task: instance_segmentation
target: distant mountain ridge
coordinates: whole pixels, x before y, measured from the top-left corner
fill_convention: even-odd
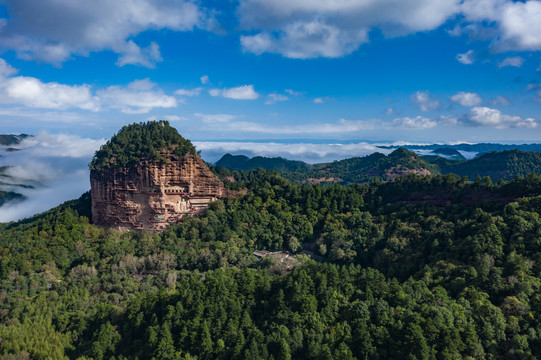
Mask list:
[[[494,182],[500,179],[509,180],[519,176],[523,177],[533,172],[541,174],[541,153],[532,151],[512,150],[497,152],[489,152],[470,160],[453,160],[436,155],[420,156],[404,148],[399,148],[387,156],[377,152],[364,157],[355,157],[328,163],[312,164],[279,158],[236,156],[229,154],[224,155],[214,166],[223,167],[233,170],[247,170],[261,168],[276,171],[293,181],[313,183],[327,182],[360,183],[371,181],[377,178],[384,180],[391,180],[399,176],[409,174],[425,175],[454,173],[460,176],[466,176],[472,181],[478,176],[482,177],[489,176]],[[441,150],[447,156],[457,156],[453,149]]]
[[[411,150],[432,150],[453,149],[459,151],[471,152],[476,153],[479,155],[483,153],[489,152],[511,150],[534,151],[541,152],[541,144],[537,143],[525,144],[509,144],[487,143],[482,143],[472,144],[462,143],[460,144],[455,144],[451,145],[445,144],[415,145],[406,145],[376,146],[381,149],[396,149],[402,147]]]
[[[6,146],[19,144],[22,140],[32,135],[22,134],[17,135],[11,134],[0,134],[0,145],[4,145]]]
[[[225,167],[234,170],[246,170],[259,168],[263,168],[280,172],[287,171],[302,172],[311,170],[313,166],[302,161],[288,160],[281,157],[266,157],[258,156],[251,158],[244,155],[237,155],[225,154],[216,164],[216,166]]]
[[[296,181],[312,183],[328,182],[357,183],[368,182],[376,178],[381,178],[385,180],[391,180],[401,175],[410,174],[426,175],[433,174],[440,174],[437,166],[421,159],[418,155],[400,147],[387,156],[380,153],[374,153],[365,157],[355,157],[329,163],[310,164],[300,161],[288,160],[280,157],[276,158],[257,157],[251,158],[242,155],[236,156],[229,154],[224,155],[214,166],[223,167],[233,170],[247,170],[261,168],[277,171],[292,180]]]

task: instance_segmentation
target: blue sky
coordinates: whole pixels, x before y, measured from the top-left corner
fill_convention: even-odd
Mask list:
[[[541,135],[541,1],[479,0],[251,0],[228,1],[144,0],[96,0],[91,3],[72,0],[0,0],[0,133],[66,134],[95,139],[107,139],[125,124],[156,119],[167,119],[185,136],[205,147],[206,142],[356,142],[446,142],[469,141],[540,142]]]

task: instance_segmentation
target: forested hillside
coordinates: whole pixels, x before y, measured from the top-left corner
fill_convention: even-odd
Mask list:
[[[478,176],[490,176],[493,181],[501,179],[510,180],[517,176],[523,177],[532,172],[541,173],[541,152],[529,152],[518,150],[508,150],[500,152],[489,152],[468,161],[456,162],[442,161],[439,165],[442,173],[454,173],[474,179]]]
[[[298,161],[294,161],[278,158],[255,157],[251,159],[245,156],[234,156],[227,154],[214,165],[218,167],[223,167],[233,170],[245,170],[261,168],[280,172],[284,177],[297,182],[327,182],[332,183],[339,182],[343,184],[364,183],[378,179],[386,181],[391,180],[396,177],[413,173],[418,175],[437,174],[456,174],[460,176],[466,176],[473,181],[477,176],[484,177],[489,176],[494,181],[503,180],[511,180],[518,176],[524,177],[532,172],[541,173],[541,153],[533,151],[509,150],[498,152],[489,152],[473,159],[467,160],[456,150],[449,148],[440,148],[433,151],[434,154],[439,154],[447,156],[430,155],[420,156],[403,148],[398,148],[387,156],[377,152],[364,157],[355,157],[329,163],[323,163],[311,165]]]
[[[246,194],[217,201],[202,217],[191,217],[161,233],[130,232],[122,233],[93,226],[89,219],[89,195],[21,222],[0,225],[0,353],[7,359],[113,359],[468,359],[538,359],[541,355],[541,177],[532,175],[506,183],[493,184],[487,178],[472,183],[455,175],[421,177],[413,175],[401,177],[392,182],[347,186],[297,185],[273,173],[260,170],[235,174],[234,189],[246,188]],[[289,270],[270,255],[260,260],[251,254],[256,250],[289,250],[297,259]],[[318,263],[299,252],[309,249],[322,258]]]
[[[333,162],[310,165],[300,161],[293,161],[280,158],[273,158],[255,157],[251,159],[244,156],[233,156],[229,154],[225,155],[214,165],[219,168],[223,167],[233,170],[247,170],[261,168],[280,172],[283,176],[293,181],[313,183],[326,182],[334,183],[339,182],[346,184],[368,182],[375,179],[391,180],[398,176],[414,173],[427,175],[440,173],[438,167],[423,160],[416,154],[400,147],[387,156],[377,152],[364,157],[355,157]]]

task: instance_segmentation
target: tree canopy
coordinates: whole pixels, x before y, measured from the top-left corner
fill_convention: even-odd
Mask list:
[[[169,151],[181,156],[191,153],[195,154],[195,148],[191,142],[180,135],[175,128],[171,127],[168,121],[151,121],[144,123],[136,123],[125,126],[99,149],[95,154],[89,166],[91,170],[100,170],[104,168],[121,168],[145,159],[166,160],[162,152]]]

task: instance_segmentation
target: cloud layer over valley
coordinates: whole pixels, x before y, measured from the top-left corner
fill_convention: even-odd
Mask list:
[[[45,211],[64,202],[78,197],[90,189],[88,165],[95,151],[104,141],[63,134],[50,134],[43,132],[35,136],[27,138],[13,148],[21,149],[17,151],[6,151],[7,147],[0,147],[0,166],[7,166],[0,178],[5,183],[14,184],[14,186],[4,185],[0,189],[21,193],[27,198],[23,202],[7,203],[0,207],[0,222],[12,221],[31,216],[37,213]],[[33,187],[32,188],[17,186],[21,184]]]

